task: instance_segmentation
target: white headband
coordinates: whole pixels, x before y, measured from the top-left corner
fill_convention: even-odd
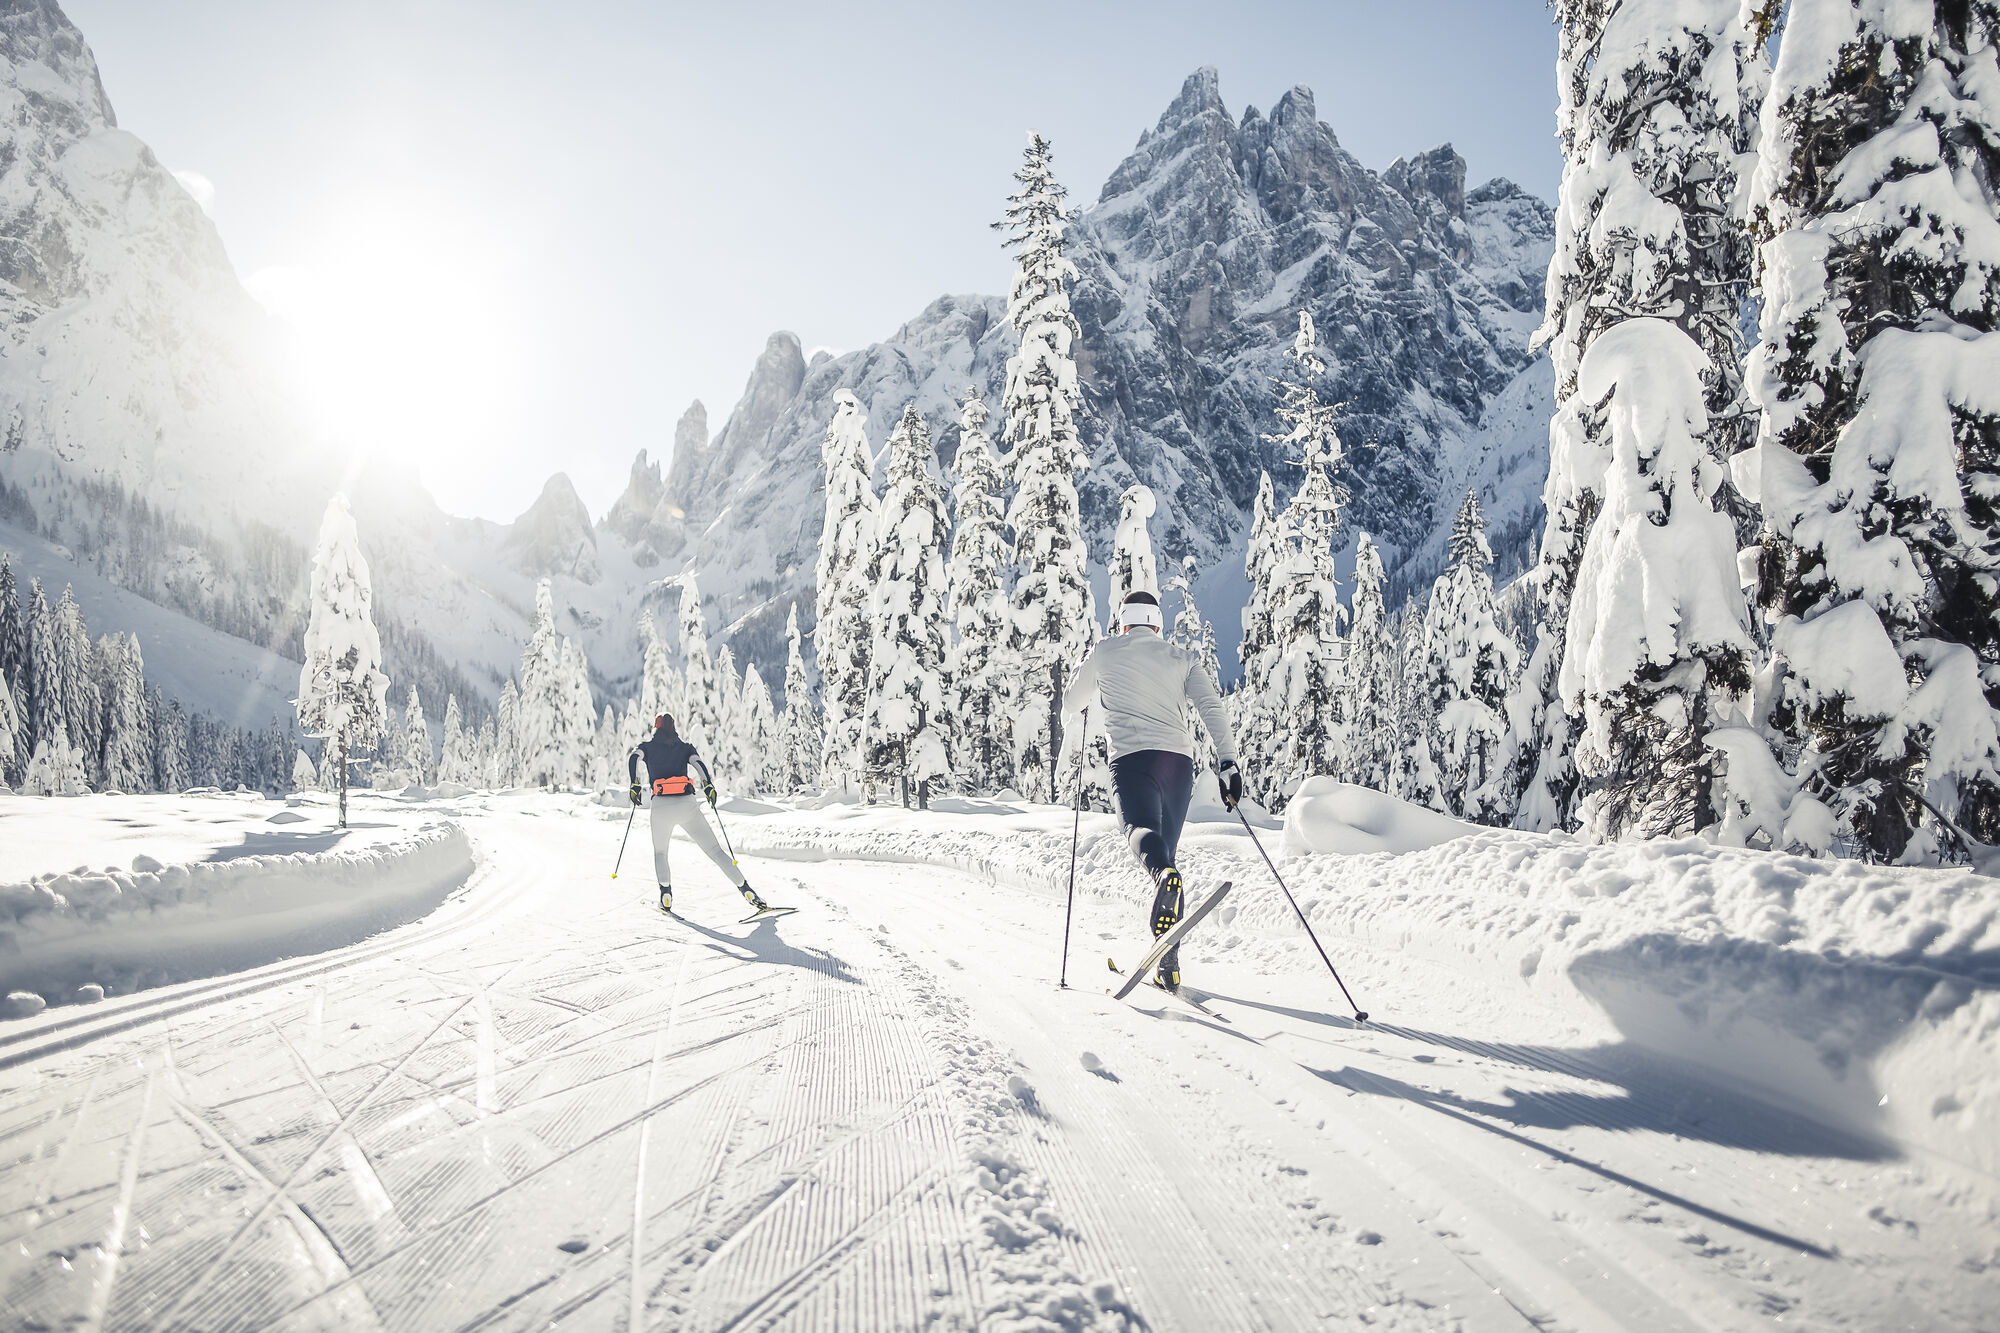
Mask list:
[[[1119,610],[1118,623],[1121,629],[1137,626],[1144,626],[1159,630],[1163,629],[1164,622],[1161,608],[1155,605],[1127,601]]]

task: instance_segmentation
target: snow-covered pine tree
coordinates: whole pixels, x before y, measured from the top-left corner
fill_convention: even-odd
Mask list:
[[[10,702],[17,721],[12,749],[0,749],[0,778],[18,782],[29,756],[27,677],[27,642],[16,581],[7,558],[0,555],[0,678],[12,683]]]
[[[1600,478],[1601,509],[1586,540],[1577,572],[1559,688],[1566,707],[1582,706],[1574,760],[1582,785],[1577,814],[1584,831],[1599,838],[1685,834],[1710,826],[1721,816],[1712,792],[1718,756],[1707,744],[1709,733],[1749,705],[1755,650],[1738,573],[1734,522],[1715,505],[1722,469],[1704,439],[1708,424],[1703,375],[1707,359],[1692,339],[1670,321],[1630,319],[1602,332],[1585,353],[1575,394],[1562,412],[1573,422],[1587,413],[1599,415],[1606,451]]]
[[[98,645],[104,713],[104,783],[110,789],[133,794],[153,790],[152,732],[141,651],[136,636],[113,634],[105,636]]]
[[[1579,794],[1577,743],[1584,727],[1594,736],[1586,766],[1592,791],[1625,793],[1592,806],[1599,831],[1707,822],[1710,762],[1700,736],[1745,672],[1744,636],[1725,632],[1711,608],[1742,599],[1732,580],[1712,577],[1734,555],[1736,520],[1726,532],[1703,517],[1727,508],[1746,515],[1744,501],[1720,492],[1720,464],[1744,445],[1740,319],[1749,277],[1737,178],[1756,112],[1743,97],[1758,88],[1762,44],[1748,26],[1768,20],[1774,0],[1680,0],[1671,7],[1592,0],[1557,0],[1559,133],[1566,159],[1542,331],[1554,364],[1557,396],[1537,583],[1536,645],[1511,712],[1506,758],[1523,828],[1562,827],[1572,822]],[[1649,335],[1671,366],[1696,368],[1702,409],[1694,443],[1706,461],[1689,460],[1686,479],[1632,489],[1633,473],[1647,474],[1660,443],[1635,380],[1624,394],[1628,441],[1639,461],[1624,460],[1611,436],[1613,410],[1579,383],[1588,352],[1600,335],[1634,318],[1666,321]],[[1594,633],[1572,606],[1591,541],[1603,552],[1617,545],[1679,550],[1699,542],[1689,566],[1700,574],[1654,600],[1642,647],[1628,642],[1605,659],[1632,657],[1624,684],[1597,673],[1591,702],[1572,692],[1589,674],[1572,628]],[[1626,497],[1613,532],[1593,536],[1612,484]],[[1607,749],[1602,738],[1644,718],[1657,701],[1661,720],[1633,728],[1629,745]],[[1676,638],[1676,602],[1691,598],[1696,637]],[[1676,531],[1672,542],[1638,542],[1637,522]],[[1656,745],[1671,753],[1650,768],[1648,754]]]
[[[475,754],[476,771],[479,775],[480,784],[490,788],[499,786],[500,751],[497,718],[489,715],[480,728],[478,745]]]
[[[1110,605],[1115,609],[1134,591],[1144,591],[1158,597],[1160,593],[1157,565],[1147,524],[1156,511],[1156,500],[1150,488],[1135,483],[1121,493],[1119,520],[1115,531],[1112,559],[1108,572]]]
[[[310,733],[325,737],[335,760],[339,786],[339,822],[345,828],[348,756],[355,750],[371,747],[386,726],[388,677],[382,673],[380,639],[372,620],[372,589],[346,496],[336,493],[328,504],[314,552],[309,599],[310,608],[296,705],[301,726]]]
[[[776,794],[783,790],[786,782],[786,759],[771,694],[753,662],[745,668],[741,708],[743,742],[746,765],[742,780],[745,790],[757,794]]]
[[[519,694],[514,682],[510,677],[502,684],[496,715],[494,743],[489,750],[489,772],[488,786],[493,789],[512,787],[520,783],[522,743],[519,722]]]
[[[310,756],[302,749],[296,749],[291,776],[291,786],[294,791],[308,791],[317,789],[320,785],[317,770]]]
[[[877,502],[872,486],[873,459],[866,436],[867,417],[858,399],[847,389],[834,392],[835,411],[822,443],[826,504],[817,570],[815,643],[824,726],[821,766],[825,782],[849,791],[865,771],[864,737],[868,686],[868,653],[872,642],[866,574],[875,535]]]
[[[802,640],[798,624],[798,607],[795,601],[787,614],[787,663],[784,687],[785,705],[781,726],[784,768],[776,791],[783,793],[803,791],[817,785],[821,768],[821,732],[801,649]]]
[[[464,728],[459,706],[454,693],[448,695],[437,780],[439,785],[456,785],[469,788],[482,785],[482,776],[478,773],[475,759],[476,737]]]
[[[156,687],[149,691],[149,711],[152,721],[153,790],[165,792],[181,792],[191,785],[189,758],[189,735],[187,718],[178,700],[167,701]],[[328,773],[321,783],[322,789],[330,789],[336,774]]]
[[[71,745],[64,727],[57,721],[38,739],[23,779],[22,793],[31,796],[63,796],[85,794],[89,788],[81,756]]]
[[[1316,353],[1316,332],[1310,313],[1301,310],[1286,372],[1275,380],[1279,393],[1277,414],[1285,429],[1264,439],[1292,451],[1303,476],[1286,509],[1285,527],[1294,540],[1287,559],[1272,575],[1285,586],[1281,615],[1273,620],[1276,704],[1282,722],[1270,787],[1273,797],[1285,797],[1306,777],[1335,774],[1341,766],[1346,721],[1338,694],[1342,650],[1338,625],[1345,611],[1339,606],[1334,548],[1347,495],[1335,479],[1345,451],[1336,429],[1337,406],[1321,400],[1317,386],[1324,369]]]
[[[1078,666],[1098,634],[1075,480],[1087,464],[1073,418],[1082,401],[1071,346],[1081,330],[1071,312],[1066,284],[1077,271],[1064,255],[1065,191],[1053,174],[1049,142],[1031,130],[1023,165],[1013,176],[1021,187],[1009,197],[1005,217],[996,227],[1008,231],[1006,246],[1019,252],[1009,299],[1009,320],[1020,336],[1019,351],[1009,359],[1002,408],[1009,469],[1016,489],[1008,519],[1020,572],[1013,591],[1013,665],[1017,674],[1011,691],[1016,772],[1024,790],[1058,799],[1055,757],[1060,749],[1060,700],[1067,675]]]
[[[1394,756],[1395,795],[1413,803],[1442,811],[1439,776],[1432,755],[1432,733],[1437,724],[1427,686],[1425,629],[1426,617],[1411,594],[1406,599],[1397,619],[1397,743]]]
[[[413,783],[421,787],[435,786],[436,768],[427,721],[416,688],[413,683],[409,686],[404,715],[404,755],[403,764]]]
[[[1383,792],[1393,792],[1394,753],[1398,740],[1396,644],[1390,634],[1384,595],[1386,578],[1380,556],[1368,532],[1357,536],[1347,651],[1340,680],[1349,729],[1343,767],[1345,780]]]
[[[948,528],[943,490],[936,472],[930,431],[914,404],[909,404],[888,442],[888,463],[869,568],[874,634],[869,652],[870,670],[866,723],[871,772],[898,777],[903,804],[927,808],[930,794],[952,783],[954,774],[945,719],[946,587],[943,553]]]
[[[1451,565],[1433,586],[1423,632],[1424,689],[1432,718],[1430,751],[1443,809],[1454,815],[1489,824],[1503,823],[1511,813],[1511,798],[1499,760],[1506,727],[1505,704],[1517,665],[1517,648],[1497,622],[1490,571],[1492,557],[1476,492],[1469,490],[1454,523],[1450,541]]]
[[[14,772],[11,758],[18,750],[23,729],[10,680],[6,673],[0,671],[0,791],[7,790],[11,783],[19,781],[19,775]]]
[[[1166,590],[1180,594],[1180,605],[1170,630],[1170,640],[1176,648],[1197,658],[1220,693],[1219,663],[1212,625],[1201,616],[1192,594],[1192,579],[1196,566],[1195,557],[1183,557],[1182,573],[1169,578]],[[1195,742],[1194,762],[1197,775],[1214,770],[1216,762],[1215,745],[1191,703],[1183,703],[1183,720]]]
[[[608,701],[603,707],[593,741],[589,789],[600,792],[611,790],[614,785],[613,779],[623,769],[619,761],[626,749],[621,745],[618,713]],[[625,784],[625,779],[617,776],[615,785],[622,788]]]
[[[724,703],[709,643],[699,587],[693,573],[682,576],[679,617],[685,698],[681,714],[677,716],[678,733],[706,757],[719,761],[717,747]]]
[[[559,668],[563,689],[560,701],[562,720],[561,733],[565,744],[566,765],[559,779],[560,786],[589,788],[596,735],[596,714],[590,686],[587,655],[581,646],[564,637],[559,656]]]
[[[736,791],[747,790],[749,761],[745,728],[743,681],[737,670],[733,649],[726,644],[717,652],[715,673],[716,713],[712,745],[709,753],[720,785]]]
[[[1285,724],[1280,715],[1276,626],[1286,617],[1287,575],[1296,550],[1287,514],[1277,512],[1272,480],[1266,471],[1260,477],[1246,550],[1245,568],[1250,590],[1243,616],[1239,655],[1243,670],[1239,686],[1232,696],[1234,725],[1250,797],[1268,805],[1280,793],[1278,764]]]
[[[644,665],[638,711],[649,736],[653,718],[663,714],[678,715],[683,707],[683,691],[678,674],[672,666],[671,652],[651,612],[642,612],[640,625],[644,656]],[[638,737],[633,733],[628,743],[636,743]]]
[[[402,711],[391,701],[385,721],[384,733],[371,774],[371,784],[374,790],[388,792],[399,791],[414,784],[408,766],[407,732]]]
[[[1003,577],[1014,558],[1006,531],[1002,480],[985,427],[989,411],[976,390],[969,389],[960,406],[960,440],[952,468],[956,479],[952,497],[954,522],[949,577],[948,619],[957,633],[947,663],[953,760],[964,788],[976,792],[996,791],[1012,782],[1012,738],[1006,694],[1012,617]]]
[[[1773,718],[1810,790],[1831,806],[1862,851],[1874,859],[1930,862],[1964,838],[2000,842],[2000,580],[2000,88],[1995,49],[2000,10],[1989,0],[1945,4],[1857,5],[1844,0],[1792,0],[1766,106],[1752,204],[1761,240],[1762,327],[1750,374],[1761,417],[1757,478],[1769,530],[1761,573],[1780,685]]]

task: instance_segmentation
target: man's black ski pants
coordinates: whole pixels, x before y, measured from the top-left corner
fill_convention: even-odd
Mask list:
[[[1193,761],[1189,756],[1166,750],[1143,750],[1120,756],[1112,761],[1112,777],[1120,816],[1136,854],[1152,875],[1175,864],[1178,843],[1191,798],[1193,785]]]

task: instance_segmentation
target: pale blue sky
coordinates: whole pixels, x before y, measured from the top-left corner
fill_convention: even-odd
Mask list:
[[[1552,200],[1561,163],[1553,140],[1553,24],[1540,0],[1320,0],[1316,3],[1089,3],[668,4],[615,0],[530,4],[504,0],[63,0],[95,50],[121,124],[149,142],[166,165],[213,181],[212,211],[240,273],[285,290],[286,274],[320,275],[297,319],[321,319],[322,344],[354,344],[359,328],[393,326],[400,335],[340,372],[349,380],[402,377],[400,388],[347,393],[349,420],[422,419],[424,478],[451,511],[508,519],[561,467],[597,513],[612,501],[639,446],[663,452],[681,409],[699,395],[719,428],[768,332],[789,327],[810,346],[844,349],[883,337],[942,291],[1005,291],[1008,263],[992,231],[1027,126],[1050,135],[1073,199],[1084,204],[1198,65],[1215,65],[1233,115],[1303,82],[1344,144],[1371,168],[1449,139],[1467,159],[1474,182],[1501,174]]]

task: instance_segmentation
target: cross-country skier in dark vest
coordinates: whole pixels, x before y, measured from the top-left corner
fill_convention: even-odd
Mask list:
[[[698,848],[738,887],[755,912],[768,906],[750,886],[734,860],[723,850],[702,811],[697,792],[713,806],[718,798],[710,771],[691,744],[679,737],[674,718],[664,713],[654,719],[655,733],[632,750],[628,758],[629,798],[634,806],[642,804],[644,790],[637,769],[644,762],[652,796],[650,820],[661,911],[672,912],[672,894],[668,850],[674,829],[683,829]]]
[[[1162,638],[1163,616],[1156,596],[1139,590],[1127,596],[1118,613],[1118,632],[1095,645],[1071,682],[1064,698],[1064,714],[1073,716],[1098,698],[1108,734],[1116,802],[1132,846],[1157,888],[1150,924],[1157,938],[1181,917],[1183,881],[1175,865],[1178,842],[1192,794],[1194,741],[1184,721],[1184,704],[1191,701],[1216,748],[1222,801],[1232,809],[1242,796],[1243,782],[1221,698],[1197,658],[1170,645]],[[1180,984],[1177,947],[1161,960],[1157,980],[1170,991]]]

